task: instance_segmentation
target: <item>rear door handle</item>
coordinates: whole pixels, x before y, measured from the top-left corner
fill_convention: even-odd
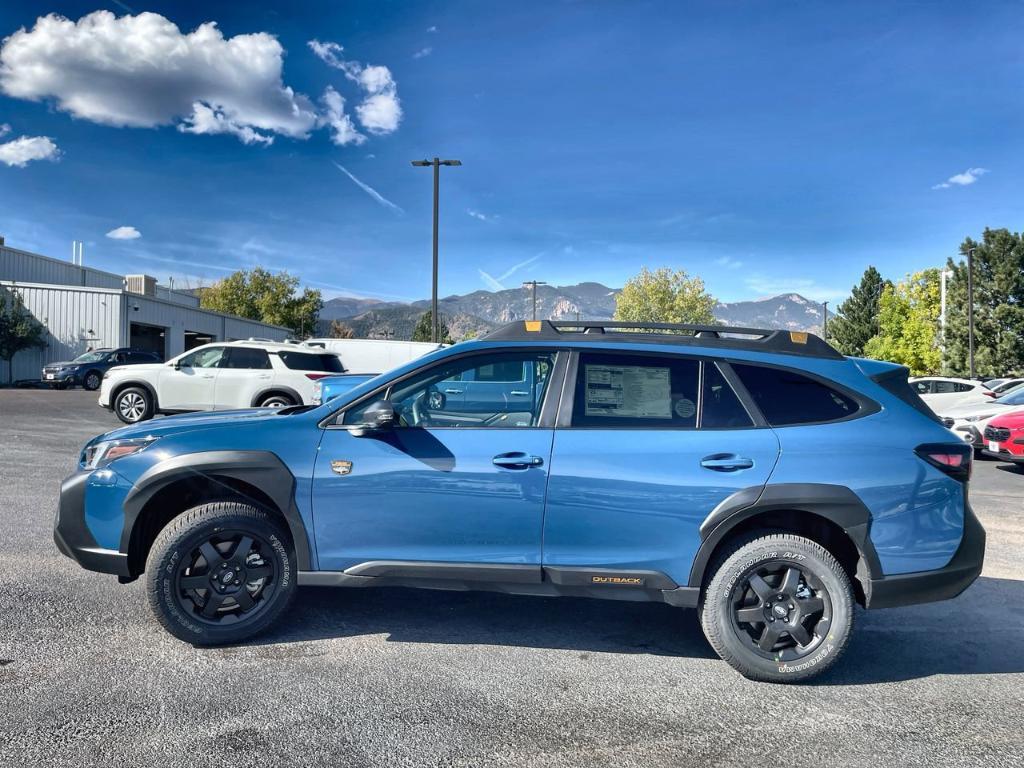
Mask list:
[[[518,390],[512,390],[510,395],[519,396],[526,396],[530,393],[528,391]]]
[[[492,458],[492,463],[496,466],[509,469],[525,469],[542,466],[544,462],[541,457],[520,452],[511,452],[498,455]]]
[[[462,390],[456,389],[446,389],[443,391],[447,394],[462,394]]]
[[[721,472],[730,472],[752,468],[754,465],[754,460],[732,454],[714,454],[703,458],[700,463],[702,467],[711,470]]]

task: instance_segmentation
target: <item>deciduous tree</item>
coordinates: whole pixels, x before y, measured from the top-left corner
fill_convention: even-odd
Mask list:
[[[938,269],[928,269],[908,277],[894,286],[890,284],[884,288],[879,304],[879,332],[864,345],[864,356],[905,364],[914,376],[938,373],[941,362],[941,354],[938,342],[940,303],[940,273]]]
[[[651,271],[644,267],[639,274],[629,280],[617,297],[614,319],[631,322],[664,322],[705,324],[714,322],[713,310],[718,302],[707,292],[702,279],[698,277],[691,278],[684,270],[674,271],[668,268],[661,268]]]
[[[298,277],[285,272],[274,274],[260,267],[250,270],[239,270],[202,291],[200,297],[201,307],[288,328],[297,336],[305,337],[314,332],[319,313],[323,306],[320,290],[305,288],[301,294],[296,293],[300,282]]]
[[[22,298],[16,289],[8,289],[0,288],[0,358],[8,363],[7,384],[12,381],[13,358],[18,352],[29,349],[44,347],[46,343],[46,328],[29,311],[25,306]]]

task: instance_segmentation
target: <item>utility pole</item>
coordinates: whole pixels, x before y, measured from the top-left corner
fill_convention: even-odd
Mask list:
[[[976,249],[972,247],[967,249],[967,293],[968,336],[969,354],[969,378],[974,380],[975,376],[974,328],[974,308],[973,285],[973,256]]]
[[[940,273],[941,280],[940,287],[940,322],[942,346],[942,363],[941,361],[942,372],[945,373],[946,367],[946,318],[947,296],[947,279],[953,276],[954,272],[943,267]]]
[[[544,285],[548,284],[544,281],[531,280],[533,281],[525,281],[521,284],[524,288],[528,287],[532,287],[532,302],[533,306],[532,313],[532,319],[537,320],[537,301],[536,290],[538,285]]]
[[[441,166],[461,166],[461,160],[440,160],[437,156],[431,160],[417,160],[411,161],[412,165],[418,167],[433,167],[433,258],[432,281],[432,341],[437,344],[439,332],[438,299],[438,236],[439,214],[439,170]]]
[[[827,343],[827,335],[828,313],[828,301],[823,301],[823,338]]]

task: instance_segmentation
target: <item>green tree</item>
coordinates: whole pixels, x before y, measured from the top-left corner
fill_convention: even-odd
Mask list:
[[[976,374],[980,376],[1000,376],[1024,372],[1024,235],[1004,229],[986,229],[980,243],[967,238],[959,249],[965,257],[969,248],[974,248],[974,309]],[[963,376],[969,374],[967,300],[967,273],[966,260],[955,262],[950,258],[946,267],[953,273],[947,285],[947,316],[945,334],[946,368],[951,374]]]
[[[838,306],[836,315],[828,321],[828,341],[845,355],[863,356],[866,343],[879,333],[879,306],[882,293],[889,282],[885,280],[874,266],[869,266],[863,275],[859,284],[853,287],[850,297]]]
[[[713,310],[718,302],[705,289],[703,281],[700,277],[690,278],[684,270],[674,271],[668,268],[661,268],[651,271],[644,267],[639,274],[629,280],[616,298],[615,320],[634,322],[664,322],[706,324],[715,322]]]
[[[928,269],[909,276],[894,286],[889,284],[883,290],[879,305],[879,332],[864,345],[865,356],[906,365],[914,376],[938,373],[941,363],[941,354],[938,342],[940,303],[940,270]]]
[[[413,331],[412,338],[413,341],[424,341],[428,342],[432,341],[432,334],[433,314],[429,310],[421,315]],[[443,315],[439,315],[438,331],[439,341],[446,344],[452,344],[453,342],[449,328]]]
[[[304,337],[314,332],[319,313],[323,306],[320,290],[306,288],[298,295],[299,278],[286,272],[274,274],[260,267],[249,270],[239,270],[200,292],[201,307],[288,328],[297,336]]]
[[[13,358],[18,352],[33,348],[40,348],[46,345],[46,327],[34,318],[25,306],[22,298],[16,289],[0,289],[0,359],[6,360],[8,369],[7,383],[11,383],[13,376]]]

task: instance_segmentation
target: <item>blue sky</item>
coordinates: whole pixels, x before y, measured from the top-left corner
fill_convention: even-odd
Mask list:
[[[558,284],[594,280],[617,286],[643,266],[681,268],[703,277],[712,293],[727,302],[795,290],[817,300],[842,298],[870,262],[891,277],[944,262],[966,235],[977,237],[985,226],[1019,229],[1024,190],[1022,19],[1017,3],[350,2],[278,3],[20,3],[0,7],[0,233],[10,245],[68,259],[72,239],[85,240],[87,265],[209,283],[235,269],[258,265],[291,271],[329,296],[342,294],[411,299],[430,295],[431,171],[409,166],[414,157],[455,157],[465,165],[442,171],[442,296],[536,279]],[[212,59],[190,58],[171,72],[163,51],[199,49],[194,29],[213,21],[226,41],[204,37]],[[163,16],[140,25],[124,16],[145,11]],[[53,12],[70,20],[37,27],[37,19]],[[107,237],[121,226],[137,230],[134,240]],[[234,38],[259,33],[256,46]],[[79,21],[100,9],[113,16]]]

